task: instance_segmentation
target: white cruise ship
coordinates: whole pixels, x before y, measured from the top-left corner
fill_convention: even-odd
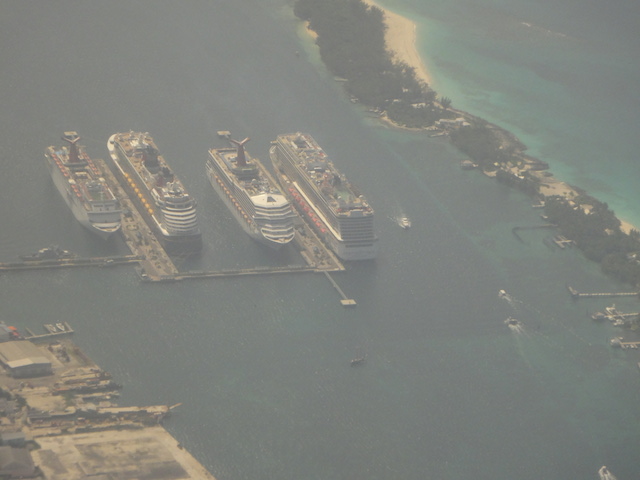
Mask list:
[[[103,174],[86,152],[83,146],[77,145],[80,138],[76,131],[64,132],[62,139],[70,145],[61,147],[49,146],[44,153],[53,180],[55,185],[76,218],[83,226],[103,239],[107,239],[121,228],[121,210],[118,201],[104,179]]]
[[[245,231],[254,239],[272,248],[277,249],[291,242],[294,237],[294,222],[295,214],[288,199],[283,195],[267,171],[257,158],[251,158],[243,147],[250,140],[247,138],[241,142],[229,139],[236,147],[209,149],[209,158],[206,163],[207,175],[212,186]]]
[[[309,134],[293,133],[278,136],[270,150],[271,159],[282,187],[293,199],[294,205],[338,256],[345,260],[363,260],[376,258],[376,237],[373,224],[374,212],[363,195],[358,192],[334,166],[325,153]]]
[[[183,254],[198,252],[202,245],[201,235],[196,212],[196,202],[188,193],[181,182],[171,170],[151,137],[148,133],[130,132],[113,134],[108,140],[108,149],[124,187],[149,225],[159,237],[168,253]]]

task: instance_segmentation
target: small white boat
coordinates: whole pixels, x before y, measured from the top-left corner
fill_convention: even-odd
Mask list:
[[[61,323],[56,323],[56,325],[55,325],[59,331],[64,332],[66,330],[65,326]]]
[[[408,217],[404,216],[398,218],[398,223],[403,229],[407,229],[411,228],[411,221]]]
[[[598,471],[599,476],[601,480],[616,480],[616,477],[610,472],[606,466],[602,466]]]

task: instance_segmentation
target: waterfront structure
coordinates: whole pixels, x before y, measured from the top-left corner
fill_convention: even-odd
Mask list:
[[[149,134],[131,131],[127,133],[118,133],[111,136],[108,142],[108,149],[123,187],[127,190],[131,198],[149,225],[160,238],[166,250],[170,253],[191,253],[199,251],[202,245],[201,232],[198,223],[195,200],[188,193],[182,183],[172,171]]]
[[[49,480],[61,480],[154,478],[192,480],[216,480],[161,424],[182,403],[139,406],[121,406],[117,404],[122,386],[113,381],[111,374],[98,366],[68,339],[59,337],[54,341],[49,337],[40,343],[25,341],[11,341],[0,343],[0,362],[10,375],[0,375],[0,390],[4,392],[1,402],[4,430],[0,436],[0,478],[45,478]],[[34,368],[38,363],[49,368]],[[65,323],[63,329],[70,331],[69,325]],[[38,444],[35,450],[29,443]]]
[[[321,237],[338,256],[345,260],[362,260],[375,258],[376,252],[376,237],[373,224],[374,212],[363,195],[357,191],[337,169],[311,136],[303,133],[279,135],[270,150],[270,156],[282,187],[293,199],[294,205],[307,219]]]
[[[51,359],[47,357],[45,353],[31,342],[26,340],[18,340],[0,343],[0,363],[11,377],[18,378],[42,376],[50,375],[52,372],[52,363]]]
[[[241,142],[229,139],[236,147],[209,149],[209,158],[206,163],[207,175],[212,186],[244,230],[254,239],[275,249],[279,248],[291,242],[294,237],[294,222],[295,214],[289,201],[280,190],[259,160],[249,156],[244,147],[250,138],[246,138]]]
[[[86,152],[83,146],[78,145],[80,138],[76,131],[67,131],[61,138],[69,144],[58,147],[50,145],[45,151],[45,156],[54,184],[71,210],[75,218],[87,229],[105,240],[121,228],[121,211],[118,201],[104,179],[103,174]]]

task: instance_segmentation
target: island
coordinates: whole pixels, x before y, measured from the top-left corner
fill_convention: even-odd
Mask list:
[[[608,205],[587,194],[584,190],[556,179],[550,171],[547,163],[526,153],[527,148],[514,134],[477,116],[454,108],[451,99],[439,96],[429,85],[428,72],[415,47],[416,25],[407,19],[380,7],[370,0],[296,0],[294,14],[305,23],[319,49],[320,56],[327,67],[343,85],[352,102],[361,104],[382,121],[394,127],[423,132],[429,136],[446,138],[470,159],[460,166],[466,169],[477,169],[484,174],[529,194],[536,205],[544,208],[544,220],[556,226],[563,236],[571,240],[589,259],[599,263],[604,273],[640,289],[640,234],[634,226],[617,218]]]

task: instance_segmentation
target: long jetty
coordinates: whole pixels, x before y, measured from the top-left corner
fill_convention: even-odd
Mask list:
[[[337,291],[340,295],[342,299],[341,300],[341,304],[346,307],[351,307],[356,306],[356,300],[348,298],[340,287],[326,270],[323,272],[332,285]]]
[[[567,288],[571,295],[575,299],[584,298],[607,297],[612,297],[635,296],[639,296],[639,292],[603,292],[585,293],[579,292],[574,288],[568,285],[567,284]]]
[[[43,260],[3,263],[0,263],[0,271],[33,270],[53,268],[91,267],[100,267],[121,265],[133,263],[138,263],[145,258],[143,255],[126,255],[124,256],[94,257],[86,258],[67,258]]]

